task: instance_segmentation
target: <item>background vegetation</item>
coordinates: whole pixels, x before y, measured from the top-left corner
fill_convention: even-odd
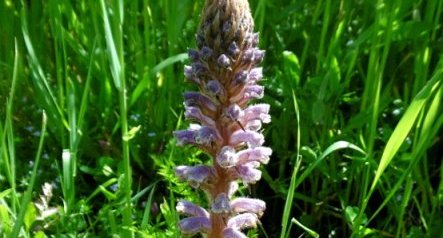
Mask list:
[[[187,126],[182,121],[182,92],[192,87],[184,82],[183,67],[187,60],[187,49],[195,47],[194,38],[203,2],[190,0],[74,1],[64,0],[28,1],[2,0],[0,8],[0,237],[180,237],[175,225],[179,218],[175,211],[175,202],[180,198],[204,201],[203,195],[178,182],[173,173],[174,166],[208,161],[207,156],[191,148],[177,148],[171,131]],[[443,224],[442,114],[443,64],[442,1],[383,0],[369,1],[250,0],[251,7],[261,39],[260,46],[267,52],[264,64],[266,95],[264,100],[271,105],[272,123],[265,128],[266,142],[274,151],[270,164],[264,168],[262,182],[241,191],[266,200],[267,208],[261,227],[248,233],[252,237],[310,237],[440,237]]]

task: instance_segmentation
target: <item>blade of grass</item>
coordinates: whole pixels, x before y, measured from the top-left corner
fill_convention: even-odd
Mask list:
[[[406,111],[398,124],[389,139],[383,152],[381,159],[371,186],[371,191],[373,191],[381,176],[394,157],[410,131],[415,122],[416,119],[426,102],[433,94],[438,88],[440,83],[442,71],[440,69],[432,78],[420,91],[416,96]],[[370,197],[368,195],[367,199]]]
[[[307,227],[294,218],[291,219],[292,223],[293,223],[300,227],[304,230],[311,236],[317,238],[321,237],[320,236],[318,233]]]
[[[64,118],[62,111],[59,106],[52,90],[48,83],[43,70],[40,64],[34,49],[28,30],[25,5],[22,0],[21,19],[22,33],[25,45],[27,49],[28,53],[32,77],[35,85],[35,89],[38,94],[43,100],[44,108],[48,111],[50,119],[54,121],[52,124],[58,129],[55,131],[60,131],[59,126],[60,124],[66,128],[70,128],[67,122]]]
[[[141,226],[142,229],[146,229],[150,220],[151,209],[152,205],[152,201],[154,193],[156,190],[156,183],[154,183],[150,193],[147,202],[146,200],[145,208],[142,219]]]
[[[441,87],[442,75],[443,72],[441,68],[438,68],[434,75],[426,84],[414,98],[392,133],[385,147],[378,167],[370,189],[363,202],[359,215],[356,220],[362,217],[367,206],[371,196],[375,190],[376,186],[388,165],[389,165],[403,143],[428,99]],[[402,176],[391,191],[390,193],[376,212],[377,213],[380,211],[381,207],[385,205],[390,198],[394,195],[394,191],[396,191],[404,180],[410,173],[411,165],[415,165],[420,158],[418,153],[422,153],[426,147],[426,138],[421,138],[420,142],[416,150],[413,151],[414,158],[407,171]],[[358,225],[353,231],[358,232],[359,223]],[[437,65],[441,65],[442,61],[441,62]]]
[[[301,184],[306,177],[324,160],[327,156],[336,151],[343,149],[351,149],[356,151],[366,156],[367,156],[366,152],[357,146],[349,142],[345,141],[337,141],[329,146],[315,161],[315,162],[311,163],[308,167],[300,176],[296,181],[295,183],[296,187]]]
[[[30,181],[26,191],[23,196],[20,207],[20,210],[15,223],[11,236],[13,238],[17,238],[19,235],[20,230],[23,223],[23,219],[25,215],[26,210],[30,201],[31,201],[32,193],[36,178],[42,152],[43,148],[44,141],[46,133],[46,129],[47,119],[46,114],[47,113],[43,112],[42,119],[42,125],[40,139],[37,152],[35,159],[35,161],[31,175]]]
[[[174,64],[178,62],[182,62],[187,59],[188,59],[188,54],[186,53],[180,53],[182,54],[175,55],[168,58],[164,60],[155,66],[151,71],[148,77],[146,77],[138,83],[132,94],[130,98],[130,104],[128,105],[132,106],[137,100],[141,95],[144,90],[147,89],[149,79],[150,80],[152,80],[152,77],[155,77],[157,73],[164,69],[165,68]]]
[[[110,66],[115,85],[119,94],[119,101],[120,117],[122,140],[122,154],[124,166],[124,182],[122,188],[124,196],[123,219],[121,234],[124,237],[133,237],[134,235],[132,227],[132,214],[131,195],[132,173],[130,165],[129,140],[124,140],[128,135],[127,106],[126,83],[124,69],[123,46],[123,34],[122,29],[124,16],[123,15],[123,1],[119,0],[113,1],[114,12],[115,16],[111,31],[111,25],[108,16],[108,12],[105,5],[104,0],[100,1],[103,18],[105,35],[108,51],[108,58],[111,65]]]
[[[438,109],[434,108],[440,104],[442,97],[443,92],[443,88],[441,85],[439,92],[436,94],[425,119],[424,118],[425,123],[422,125],[428,125],[421,127],[422,132],[425,131],[428,133],[420,133],[421,135],[417,145],[415,146],[413,151],[410,156],[413,160],[409,165],[403,172],[401,177],[397,181],[395,185],[390,189],[389,194],[385,195],[385,198],[382,203],[374,213],[369,220],[373,220],[378,214],[387,204],[394,196],[399,189],[400,189],[403,182],[407,177],[409,177],[412,171],[415,167],[425,150],[432,142],[432,140],[440,130],[440,129],[443,124],[443,116],[435,117],[438,115],[433,112]],[[443,84],[443,79],[440,77],[440,84]],[[434,123],[430,123],[431,120]]]
[[[6,176],[13,192],[11,200],[12,209],[16,214],[19,200],[18,199],[16,191],[16,167],[15,163],[16,159],[15,154],[14,140],[12,120],[12,115],[13,103],[15,92],[17,82],[19,53],[18,48],[17,41],[15,41],[15,51],[13,73],[11,86],[9,94],[9,98],[6,105],[6,116],[4,125],[5,125],[3,129],[0,128],[1,136],[1,150],[2,156],[5,166],[5,170]]]
[[[80,136],[82,135],[83,125],[85,120],[85,116],[88,106],[88,98],[90,91],[90,87],[92,76],[92,72],[94,60],[95,60],[94,53],[96,49],[97,39],[95,39],[93,45],[92,49],[90,53],[90,60],[85,85],[83,89],[83,93],[78,114],[77,128],[80,130],[78,139],[75,143],[75,147],[77,147],[78,148],[80,140]]]
[[[288,191],[287,197],[284,208],[282,219],[282,227],[281,231],[280,238],[284,238],[289,236],[289,231],[288,227],[289,217],[291,212],[293,199],[296,187],[296,179],[301,163],[301,158],[299,153],[300,149],[300,113],[294,90],[292,94],[297,125],[296,151],[296,161],[291,178],[290,185]]]
[[[402,199],[400,206],[400,213],[396,215],[398,215],[398,217],[399,223],[397,227],[396,237],[404,237],[406,236],[404,228],[404,221],[403,217],[406,211],[406,209],[411,198],[411,195],[413,187],[413,182],[412,178],[409,177],[406,182],[405,191],[403,194]]]

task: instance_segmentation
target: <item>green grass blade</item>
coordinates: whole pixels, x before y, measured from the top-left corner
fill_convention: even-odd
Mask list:
[[[53,126],[57,127],[62,124],[66,128],[70,128],[67,122],[64,118],[62,111],[59,106],[52,90],[48,83],[44,72],[40,64],[37,56],[34,49],[28,29],[27,24],[26,13],[24,5],[21,11],[21,17],[22,33],[25,45],[28,52],[30,66],[35,85],[35,89],[43,101],[45,110],[47,110],[50,118],[54,121]]]
[[[116,13],[112,27],[108,18],[108,12],[104,2],[104,0],[101,0],[100,3],[103,17],[106,42],[109,54],[108,55],[108,59],[111,64],[110,66],[115,85],[118,91],[119,97],[120,121],[122,138],[122,153],[124,170],[122,189],[124,196],[124,206],[122,209],[123,217],[121,233],[122,237],[133,237],[134,235],[132,227],[132,205],[131,201],[132,185],[132,171],[130,162],[129,141],[123,139],[128,137],[127,102],[125,74],[124,68],[123,47],[123,34],[122,30],[123,22],[123,0],[117,0],[113,1],[113,12]]]
[[[315,161],[315,162],[310,164],[306,170],[302,173],[295,183],[296,187],[301,184],[306,177],[324,160],[327,156],[336,151],[344,149],[351,149],[356,151],[366,156],[366,152],[362,149],[354,144],[351,143],[346,141],[337,141],[329,146]]]
[[[23,223],[24,218],[26,210],[27,210],[29,202],[31,201],[32,193],[36,178],[42,152],[43,148],[44,141],[46,133],[46,128],[47,120],[45,112],[43,112],[42,121],[42,125],[40,139],[34,165],[33,168],[30,181],[26,191],[24,195],[23,196],[20,207],[20,211],[16,219],[16,222],[13,229],[11,236],[13,238],[17,238],[19,235],[20,230]]]
[[[318,233],[307,227],[294,218],[291,221],[295,224],[300,227],[304,230],[311,236],[317,238],[321,237],[320,236]]]
[[[7,179],[12,190],[13,190],[11,202],[12,204],[12,209],[15,213],[17,210],[18,200],[16,190],[16,163],[13,128],[12,117],[13,104],[15,93],[16,86],[18,79],[18,69],[19,53],[18,48],[17,41],[15,41],[15,51],[13,73],[11,86],[9,94],[9,98],[6,105],[6,116],[4,126],[2,129],[0,123],[0,140],[1,138],[0,145],[1,145],[0,152],[0,157],[2,154],[3,161],[5,166],[4,170],[6,174]]]
[[[142,229],[146,229],[150,220],[151,210],[153,198],[154,193],[156,190],[156,183],[154,183],[152,188],[151,189],[150,187],[151,191],[149,194],[148,200],[146,201],[145,208],[142,219],[141,226]]]
[[[289,217],[292,209],[292,204],[295,191],[296,187],[296,180],[297,176],[301,163],[301,158],[299,153],[300,149],[300,113],[294,90],[292,94],[297,124],[297,142],[296,146],[297,150],[296,158],[296,162],[291,178],[290,185],[288,191],[287,197],[284,208],[282,218],[282,227],[280,235],[280,238],[288,237],[290,228],[288,228]]]
[[[398,124],[389,139],[384,150],[378,167],[370,189],[372,192],[375,188],[375,187],[383,173],[394,157],[402,144],[409,133],[417,118],[420,112],[428,99],[436,90],[439,86],[441,79],[442,72],[440,69],[431,79],[415,97]]]
[[[110,67],[112,75],[114,80],[114,84],[115,86],[119,91],[122,90],[121,77],[123,69],[117,52],[117,47],[115,43],[114,37],[111,29],[111,25],[109,20],[108,15],[104,1],[100,1],[102,11],[104,24],[103,25],[105,32],[105,37],[107,45],[107,49],[109,57],[108,58],[110,62]]]
[[[83,126],[85,120],[85,116],[88,106],[88,98],[90,91],[91,86],[92,74],[93,64],[95,59],[94,55],[94,51],[96,50],[97,39],[95,39],[94,42],[90,55],[90,60],[88,69],[88,73],[86,79],[85,85],[83,89],[83,93],[78,114],[77,129],[78,127],[79,133],[79,138],[82,134]],[[75,147],[78,147],[80,140],[75,141]]]
[[[180,53],[182,54],[175,55],[168,58],[164,60],[154,67],[151,71],[148,77],[146,77],[138,83],[131,96],[130,101],[130,106],[134,104],[141,95],[146,88],[147,90],[148,81],[153,79],[151,78],[156,77],[156,74],[165,68],[174,64],[178,62],[182,62],[187,59],[188,59],[188,54],[186,53]]]

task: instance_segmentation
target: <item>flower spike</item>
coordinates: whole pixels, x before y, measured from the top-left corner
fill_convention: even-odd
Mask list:
[[[235,197],[239,180],[245,184],[255,184],[261,177],[260,165],[268,163],[273,150],[264,146],[264,137],[261,133],[262,125],[271,121],[269,104],[260,103],[251,105],[252,101],[263,98],[265,88],[257,83],[263,79],[263,69],[258,66],[265,56],[265,51],[258,48],[259,34],[253,31],[254,25],[249,6],[248,0],[206,0],[199,29],[196,35],[197,48],[188,50],[190,65],[184,67],[184,78],[198,86],[199,91],[184,93],[185,118],[193,123],[187,129],[174,132],[178,145],[183,146],[189,145],[199,148],[215,160],[207,165],[181,166],[176,167],[176,176],[182,181],[186,181],[191,187],[204,190],[208,196],[209,206],[205,209],[191,202],[180,200],[176,207],[177,211],[188,217],[181,220],[178,225],[183,235],[192,236],[199,233],[206,237],[243,238],[247,237],[241,230],[255,227],[266,208],[265,202],[259,199],[239,197]]]

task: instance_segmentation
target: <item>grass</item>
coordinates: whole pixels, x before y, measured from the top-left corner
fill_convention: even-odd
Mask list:
[[[186,49],[195,47],[194,37],[204,1],[181,0],[87,1],[52,0],[44,1],[6,1],[0,3],[0,216],[0,237],[179,237],[175,202],[183,197],[203,203],[205,194],[197,194],[174,177],[173,166],[207,161],[208,157],[192,148],[177,148],[171,131],[187,126],[182,120],[182,92],[192,87],[183,81],[183,66],[187,60]],[[249,232],[250,237],[431,237],[438,237],[443,224],[442,115],[443,73],[442,22],[443,2],[438,0],[418,1],[338,1],[250,0],[260,38],[260,45],[266,52],[264,66],[266,93],[264,100],[271,105],[272,123],[265,128],[266,142],[274,151],[270,164],[263,168],[263,179],[256,186],[241,189],[244,194],[265,199],[268,208],[261,220],[262,227]],[[51,183],[53,195],[45,194],[42,190],[43,183]]]

